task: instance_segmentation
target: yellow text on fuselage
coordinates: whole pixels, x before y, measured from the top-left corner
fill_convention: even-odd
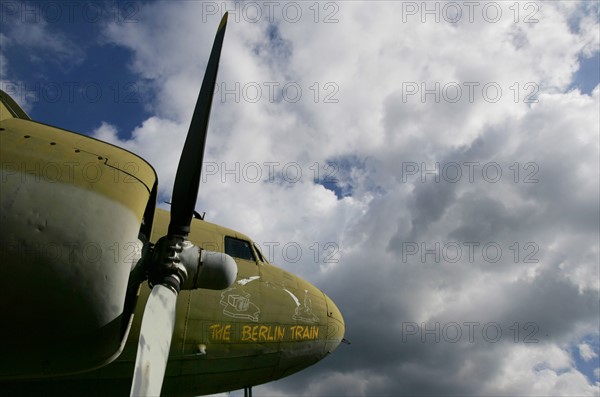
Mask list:
[[[275,325],[243,325],[239,328],[231,326],[233,324],[213,324],[209,326],[211,341],[226,342],[280,342],[286,340],[296,341],[315,340],[319,339],[319,326],[315,325],[293,325],[289,326]]]

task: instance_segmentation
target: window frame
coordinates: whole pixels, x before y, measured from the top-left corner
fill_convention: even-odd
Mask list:
[[[247,240],[238,238],[233,236],[226,235],[224,238],[224,253],[231,256],[236,259],[251,261],[257,262],[257,256],[253,248],[253,243]],[[251,256],[251,259],[244,257],[237,256],[229,252],[228,251],[228,241],[233,241],[236,243],[242,243],[247,245],[243,248],[248,250]],[[233,250],[236,251],[238,250]]]

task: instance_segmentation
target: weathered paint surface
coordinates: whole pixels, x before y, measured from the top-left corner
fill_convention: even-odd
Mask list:
[[[3,321],[0,337],[11,342],[0,354],[0,390],[9,395],[126,395],[130,388],[142,314],[150,289],[142,284],[129,335],[122,345],[130,315],[131,294],[125,295],[131,269],[140,255],[139,231],[152,229],[151,242],[168,233],[169,212],[154,209],[156,176],[153,169],[140,158],[126,151],[90,138],[22,119],[4,105],[0,110],[0,133],[2,184],[0,243],[0,288],[3,292],[0,309]],[[267,382],[289,375],[317,362],[338,346],[345,332],[342,316],[331,300],[311,284],[269,263],[236,258],[238,273],[236,284],[224,291],[198,290],[181,292],[177,301],[176,322],[162,395],[189,396],[227,391]],[[228,236],[247,241],[254,251],[255,246],[247,235],[200,220],[193,220],[189,240],[205,249],[224,252],[224,238]],[[80,374],[60,377],[56,374],[88,370],[99,366],[103,367]]]
[[[2,291],[0,339],[11,342],[0,350],[0,379],[52,376],[89,370],[107,364],[119,354],[129,315],[125,311],[127,286],[132,265],[140,256],[138,237],[143,216],[156,180],[154,170],[142,159],[124,150],[84,136],[16,117],[3,104],[0,125],[0,176],[2,184],[0,206],[0,287]],[[122,168],[126,164],[138,171],[134,174]],[[126,252],[129,247],[138,251]]]

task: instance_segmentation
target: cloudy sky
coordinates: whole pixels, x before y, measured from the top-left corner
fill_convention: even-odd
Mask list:
[[[272,261],[317,285],[337,303],[345,318],[350,345],[343,345],[330,357],[297,375],[253,389],[256,395],[600,395],[599,290],[599,96],[599,3],[586,1],[409,2],[389,1],[254,2],[58,3],[2,1],[0,87],[15,97],[34,119],[96,137],[126,147],[148,160],[158,170],[161,201],[169,199],[180,153],[220,16],[230,11],[211,120],[203,180],[196,208],[209,220],[244,232],[255,238]]]

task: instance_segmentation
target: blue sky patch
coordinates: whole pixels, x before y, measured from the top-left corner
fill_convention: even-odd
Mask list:
[[[365,161],[361,160],[354,156],[344,156],[325,161],[325,163],[319,164],[318,172],[315,165],[314,182],[323,186],[327,189],[333,191],[339,200],[345,197],[352,196],[354,192],[355,178],[354,172],[358,170],[365,170]]]
[[[589,95],[600,82],[600,51],[597,51],[592,57],[586,58],[580,55],[579,60],[579,68],[575,75],[570,88],[578,88],[581,92]]]
[[[119,131],[128,133],[149,116],[144,107],[148,100],[144,95],[145,85],[128,67],[133,53],[128,49],[102,42],[103,21],[91,22],[76,14],[70,15],[66,13],[57,16],[44,14],[34,4],[31,12],[26,15],[30,20],[10,19],[2,28],[3,81],[2,88],[18,102],[23,105],[34,120],[88,135],[104,121],[116,126]]]
[[[584,343],[588,345],[591,351],[591,356],[585,357],[580,348],[579,345],[574,345],[571,349],[571,354],[574,359],[577,370],[584,374],[591,383],[600,382],[600,380],[594,372],[600,367],[600,345],[599,334],[589,335],[583,339],[580,343]]]

